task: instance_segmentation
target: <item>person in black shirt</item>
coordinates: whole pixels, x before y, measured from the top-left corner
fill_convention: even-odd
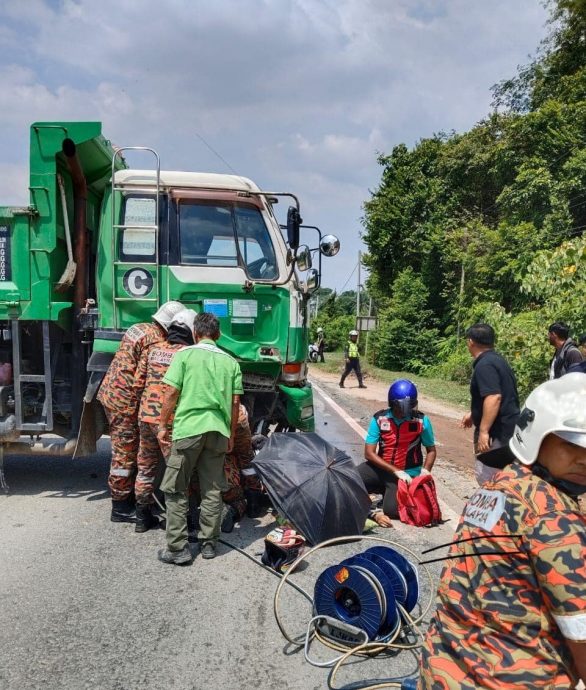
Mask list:
[[[494,350],[495,335],[491,325],[479,323],[470,327],[466,332],[468,350],[474,359],[472,376],[470,384],[471,402],[471,411],[462,418],[461,427],[468,428],[474,426],[474,448],[476,456],[476,473],[477,481],[482,484],[492,478],[494,474],[508,464],[512,459],[508,451],[508,442],[512,435],[520,412],[516,381],[512,369],[504,358]]]
[[[568,372],[570,368],[581,363],[583,359],[581,352],[570,337],[570,329],[568,325],[562,322],[555,322],[548,328],[548,339],[550,344],[555,348],[555,352],[550,364],[550,370],[549,379],[555,379],[559,378]]]

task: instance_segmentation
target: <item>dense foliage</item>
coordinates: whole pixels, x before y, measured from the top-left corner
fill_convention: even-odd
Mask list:
[[[521,69],[515,78],[500,83],[494,88],[495,110],[466,134],[441,134],[422,140],[411,149],[402,144],[378,159],[383,171],[380,184],[365,204],[364,239],[370,253],[364,259],[371,272],[368,286],[378,308],[379,326],[373,350],[376,364],[391,368],[434,372],[449,378],[466,381],[471,365],[461,336],[471,321],[486,320],[497,329],[498,347],[514,365],[523,393],[546,377],[551,350],[547,342],[547,325],[557,319],[568,320],[576,334],[586,330],[586,246],[583,235],[586,223],[586,0],[552,0],[550,33],[532,64]]]

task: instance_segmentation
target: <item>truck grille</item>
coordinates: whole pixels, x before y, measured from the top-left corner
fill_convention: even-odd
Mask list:
[[[243,387],[245,391],[273,391],[275,388],[275,380],[271,375],[264,374],[243,373]]]

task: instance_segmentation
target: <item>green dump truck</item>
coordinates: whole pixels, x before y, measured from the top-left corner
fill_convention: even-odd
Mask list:
[[[334,235],[323,236],[317,227],[302,225],[298,200],[293,194],[262,191],[250,180],[239,175],[162,171],[158,154],[148,147],[116,148],[102,136],[100,122],[33,123],[30,132],[30,206],[20,208],[0,206],[0,480],[6,489],[1,463],[5,452],[86,455],[95,451],[96,441],[106,431],[103,413],[94,396],[127,327],[146,320],[167,300],[177,300],[196,310],[216,313],[223,332],[218,344],[235,357],[242,367],[246,403],[254,431],[265,432],[268,428],[312,430],[314,426],[312,390],[306,379],[308,297],[320,284],[321,256],[335,256],[340,244]],[[150,169],[129,169],[124,157],[128,150],[142,151]],[[273,207],[282,198],[289,204],[286,225],[279,226]],[[307,233],[315,247],[300,244],[300,235]],[[312,268],[312,257],[318,257],[318,267]]]

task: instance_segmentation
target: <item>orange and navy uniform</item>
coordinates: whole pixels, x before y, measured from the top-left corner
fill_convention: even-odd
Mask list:
[[[449,557],[442,573],[438,592],[436,613],[431,622],[422,652],[419,690],[471,690],[479,687],[495,690],[515,688],[571,688],[576,684],[570,652],[565,639],[586,643],[586,521],[575,500],[532,472],[530,468],[514,463],[477,491],[468,502],[459,523]]]
[[[107,410],[136,415],[141,391],[136,384],[136,373],[143,351],[151,345],[165,341],[165,331],[156,323],[140,323],[134,325],[126,331],[121,341],[119,348],[114,357],[100,387],[97,398]]]
[[[108,482],[113,500],[124,500],[129,498],[132,493],[137,466],[137,456],[139,444],[138,421],[137,417],[140,392],[136,383],[136,373],[142,353],[152,345],[165,340],[165,331],[156,323],[141,323],[134,325],[126,331],[101,385],[97,397],[103,406],[109,423],[112,451],[111,465]]]
[[[164,386],[163,379],[176,352],[185,348],[186,345],[164,341],[155,344],[144,351],[138,366],[136,377],[136,387],[142,390],[139,406],[138,417],[139,421],[158,424],[161,412]]]
[[[164,341],[152,345],[144,349],[135,375],[135,388],[142,391],[140,398],[138,413],[139,446],[137,457],[137,473],[134,488],[137,503],[144,504],[151,503],[154,486],[161,460],[170,453],[170,442],[161,445],[157,435],[163,400],[163,379],[176,352],[183,349],[185,345]],[[172,418],[169,423],[172,427]]]

